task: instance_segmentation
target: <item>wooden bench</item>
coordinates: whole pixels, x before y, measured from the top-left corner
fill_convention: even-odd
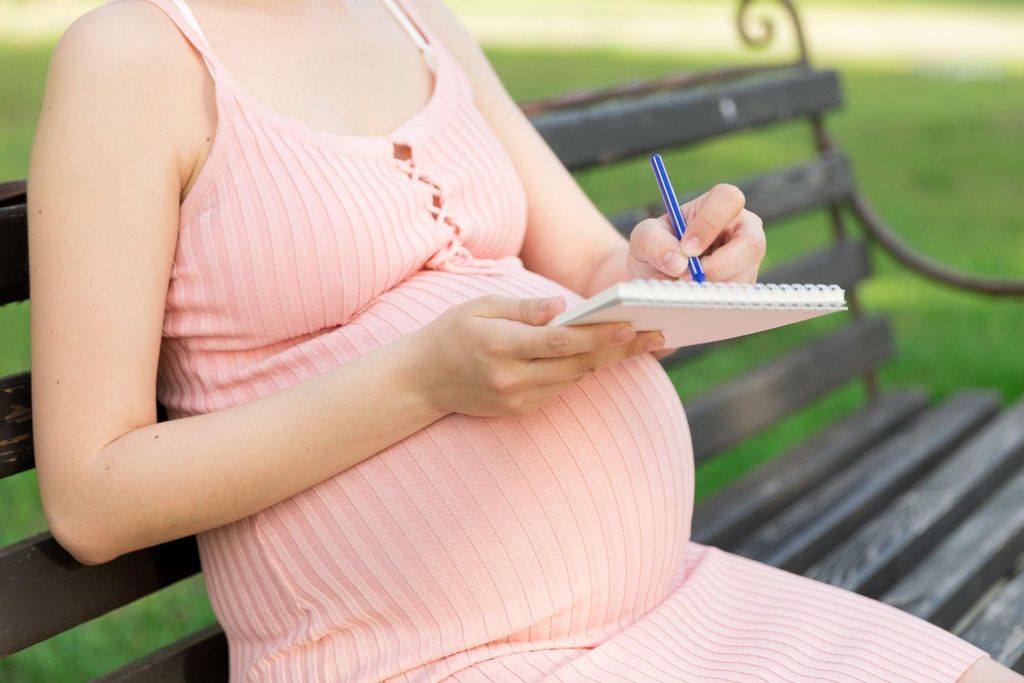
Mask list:
[[[886,228],[857,191],[851,165],[825,132],[823,115],[841,105],[842,91],[836,71],[810,67],[797,21],[800,56],[794,63],[702,71],[522,105],[568,168],[578,170],[789,121],[809,126],[817,153],[804,162],[737,182],[767,225],[802,212],[823,211],[835,229],[832,243],[763,273],[762,282],[834,282],[846,289],[851,308],[843,324],[687,401],[697,462],[704,462],[771,427],[798,410],[852,383],[863,382],[867,399],[854,411],[697,506],[693,539],[878,598],[959,633],[1018,671],[1024,664],[1024,399],[1002,411],[999,395],[988,389],[963,389],[935,405],[921,389],[880,392],[874,373],[893,353],[892,332],[885,313],[864,311],[857,300],[857,285],[872,273],[868,249],[846,226],[850,217],[901,261],[927,275],[990,294],[1024,294],[1021,284],[949,273],[907,250]],[[0,550],[0,657],[16,652],[201,571],[193,537],[136,552],[99,566],[80,566],[45,532]],[[216,623],[105,676],[102,681],[224,681],[227,673],[226,640]],[[21,181],[0,186],[0,305],[28,298],[25,186]],[[30,374],[24,373],[0,379],[0,479],[33,468]],[[708,349],[690,347],[663,361],[670,369],[695,360]],[[624,233],[657,205],[612,217]],[[740,2],[739,27],[748,44],[765,39],[748,34],[747,2]]]

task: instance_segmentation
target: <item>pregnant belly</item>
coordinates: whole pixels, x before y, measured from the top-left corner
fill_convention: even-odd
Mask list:
[[[452,414],[337,475],[254,516],[204,535],[199,541],[214,608],[229,634],[264,641],[276,633],[277,647],[295,644],[334,634],[363,657],[389,638],[406,643],[419,659],[429,652],[438,657],[497,639],[529,641],[550,640],[564,646],[588,646],[645,614],[667,596],[689,535],[693,470],[689,431],[676,392],[659,363],[647,353],[594,372],[537,411],[523,416],[490,418]],[[346,342],[364,347],[423,323],[457,301],[493,293],[515,296],[565,295],[571,306],[581,298],[560,285],[510,263],[508,276],[435,274],[410,279],[361,315]],[[228,577],[243,561],[263,593]],[[262,620],[240,616],[240,606],[269,613]]]

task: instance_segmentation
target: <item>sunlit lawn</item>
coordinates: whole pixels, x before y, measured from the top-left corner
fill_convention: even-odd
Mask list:
[[[1024,238],[1018,209],[1024,175],[1024,76],[971,80],[860,67],[842,69],[849,104],[829,121],[836,138],[852,155],[861,188],[906,239],[918,248],[950,264],[980,272],[1024,277]],[[963,386],[995,387],[1008,402],[1024,393],[1024,355],[1021,351],[1024,304],[957,293],[925,282],[875,253],[876,274],[861,293],[867,310],[891,315],[899,349],[882,374],[884,387],[920,385],[938,399]],[[201,580],[195,578],[0,662],[0,681],[71,681],[96,675],[175,639],[213,620]],[[562,90],[657,74],[695,64],[695,59],[610,52],[559,53],[548,51],[490,50],[490,55],[513,94],[520,99],[552,94]],[[811,150],[807,130],[790,126],[666,155],[680,192],[807,157]],[[51,44],[20,48],[0,47],[0,180],[24,177],[30,142]],[[855,406],[864,399],[860,385],[852,385],[698,472],[701,496]],[[718,381],[766,360],[798,339],[806,338],[839,322],[828,319],[749,339],[672,373],[684,401]],[[643,159],[613,169],[581,173],[578,180],[603,210],[611,211],[656,201],[657,193]],[[0,499],[5,501],[0,543],[9,543],[44,528],[31,472],[0,483]],[[814,216],[770,227],[769,265],[814,245],[826,244],[829,233],[823,218]],[[0,308],[0,375],[28,368],[28,305]]]

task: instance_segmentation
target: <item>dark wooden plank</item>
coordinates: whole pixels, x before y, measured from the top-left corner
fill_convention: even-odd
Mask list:
[[[229,666],[227,640],[219,625],[214,624],[99,678],[92,680],[104,683],[223,683],[228,680]]]
[[[807,67],[795,67],[738,80],[626,99],[613,100],[589,106],[537,115],[530,120],[568,168],[577,169],[627,158],[641,154],[705,140],[737,131],[766,125],[833,109],[842,102],[838,74],[833,70],[818,70]]]
[[[838,151],[828,151],[815,160],[733,182],[744,192],[747,208],[760,216],[766,223],[810,209],[828,205],[848,197],[855,188],[853,172],[846,155]],[[608,217],[622,234],[628,236],[636,224],[648,216],[659,216],[665,212],[662,204],[654,204],[649,207],[630,210]],[[680,202],[685,203],[700,195],[706,189],[680,196]]]
[[[0,479],[34,467],[34,454],[31,414],[31,392],[30,373],[26,372],[0,378]]]
[[[993,583],[1008,572],[1017,558],[1024,550],[1024,470],[1022,470],[962,524],[932,553],[916,557],[917,567],[883,596],[884,601],[946,628],[952,627],[986,591]],[[1020,616],[1024,626],[1024,611]]]
[[[852,239],[842,239],[828,247],[779,264],[759,277],[758,282],[769,283],[836,284],[848,291],[853,289],[857,283],[871,273],[871,266],[867,248],[863,241]]]
[[[0,648],[1,657],[34,644],[201,571],[194,536],[127,554],[103,565],[87,566],[79,564],[46,532],[0,550]]]
[[[837,548],[805,573],[812,578],[875,597],[906,576],[886,599],[918,615],[950,626],[966,601],[955,599],[972,588],[965,585],[973,576],[995,571],[997,576],[1007,566],[996,567],[998,553],[1007,552],[1016,557],[1015,545],[1024,542],[1024,473],[1018,481],[1021,494],[1014,509],[1013,497],[1006,501],[1005,490],[964,522],[964,518],[1024,463],[1024,399],[990,423],[926,477],[902,494],[889,508],[861,528]],[[943,544],[932,558],[921,560],[940,540]],[[948,533],[959,524],[959,528],[951,538]],[[970,548],[969,557],[960,553]]]
[[[27,299],[29,295],[27,216],[24,200],[18,197],[18,203],[0,207],[0,305],[6,304]]]
[[[876,316],[853,322],[837,331],[803,346],[772,362],[727,382],[688,404],[687,411],[692,433],[695,458],[702,461],[769,426],[802,405],[872,368],[891,355],[892,350],[890,330],[885,316]]]
[[[800,499],[737,546],[736,553],[795,572],[802,572],[841,541],[867,518],[898,495],[906,486],[970,436],[981,424],[996,412],[999,402],[996,392],[962,392],[915,418],[902,430],[884,441],[829,481]]]
[[[990,653],[994,659],[1020,673],[1024,673],[1024,612],[1024,570],[1009,581],[993,595],[985,608],[980,615],[962,634],[963,638]]]
[[[928,404],[925,391],[898,391],[884,395],[800,444],[788,452],[760,466],[721,492],[698,505],[694,513],[692,539],[699,543],[729,548],[802,495],[845,467],[921,411]]]
[[[19,179],[17,180],[0,182],[0,207],[4,207],[19,204],[24,204],[27,197],[27,179]]]

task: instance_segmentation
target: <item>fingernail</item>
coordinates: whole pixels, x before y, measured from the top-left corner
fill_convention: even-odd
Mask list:
[[[645,344],[644,348],[646,352],[651,352],[660,349],[664,343],[664,336],[659,334],[647,340]]]
[[[614,333],[614,339],[618,342],[626,342],[633,338],[634,334],[634,329],[630,326],[623,326],[616,329]]]
[[[689,237],[684,240],[682,244],[682,251],[688,256],[698,256],[701,251],[699,238],[695,237]]]
[[[663,264],[670,275],[677,275],[686,269],[686,261],[680,253],[673,251],[666,254],[666,255],[663,259]]]
[[[553,299],[549,298],[541,301],[539,308],[542,313],[547,311],[551,306],[553,302]]]

